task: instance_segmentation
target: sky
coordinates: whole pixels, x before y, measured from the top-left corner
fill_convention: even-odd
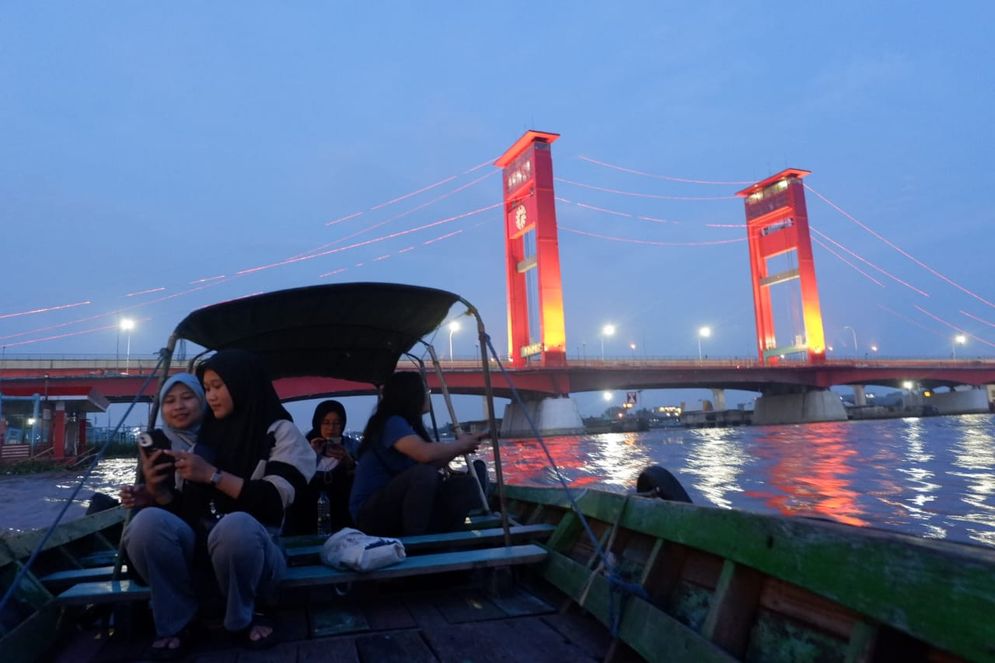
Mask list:
[[[787,3],[762,7],[720,2],[548,3],[5,2],[0,8],[0,242],[4,285],[0,299],[0,345],[5,356],[123,353],[118,320],[132,317],[131,355],[150,357],[189,310],[234,297],[301,285],[354,281],[395,281],[455,290],[479,307],[499,349],[507,345],[500,178],[493,161],[527,129],[560,133],[553,151],[568,350],[570,357],[608,356],[694,357],[701,325],[713,328],[702,349],[710,357],[754,357],[756,346],[742,203],[735,191],[789,166],[809,170],[807,199],[826,336],[837,357],[877,352],[882,357],[950,357],[955,334],[968,335],[957,356],[995,355],[992,212],[995,78],[995,6],[984,2]],[[474,339],[456,333],[454,354],[471,355]],[[585,415],[604,407],[593,396],[581,398]],[[610,340],[599,335],[608,321],[619,330]],[[784,320],[798,315],[787,302]]]

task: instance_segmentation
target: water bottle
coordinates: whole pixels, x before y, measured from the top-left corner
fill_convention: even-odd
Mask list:
[[[328,537],[331,533],[330,501],[325,491],[321,491],[317,504],[317,534]]]

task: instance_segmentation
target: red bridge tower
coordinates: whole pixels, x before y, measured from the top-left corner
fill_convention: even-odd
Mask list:
[[[529,364],[547,367],[564,366],[566,362],[566,341],[553,183],[551,145],[560,135],[529,130],[493,164],[503,169],[503,180],[507,271],[509,361],[512,366],[519,367]]]
[[[824,362],[826,349],[802,179],[811,172],[798,169],[786,169],[744,189],[736,194],[745,199],[745,205],[759,357],[762,362],[774,364],[785,354],[805,353],[810,362]],[[804,335],[794,338],[791,344],[779,347],[776,338],[770,290],[774,286],[799,279]],[[769,259],[793,253],[796,259],[788,269],[770,274]]]

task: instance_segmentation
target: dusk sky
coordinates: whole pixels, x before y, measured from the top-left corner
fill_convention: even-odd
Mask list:
[[[988,3],[721,3],[446,3],[24,2],[0,6],[0,211],[3,287],[0,303],[0,344],[5,355],[116,353],[120,317],[135,318],[131,356],[152,356],[181,317],[194,308],[255,292],[312,284],[352,281],[396,281],[456,290],[479,307],[499,349],[507,348],[500,178],[492,162],[528,128],[562,134],[553,148],[569,356],[599,357],[601,325],[612,321],[619,330],[605,348],[607,356],[697,357],[697,328],[712,326],[704,351],[709,357],[756,356],[743,207],[736,190],[787,167],[808,169],[808,205],[827,341],[837,356],[864,355],[875,344],[883,357],[950,357],[953,336],[968,335],[957,357],[995,355],[993,160],[995,145],[995,5]],[[453,337],[456,356],[472,354],[474,339],[467,332]]]

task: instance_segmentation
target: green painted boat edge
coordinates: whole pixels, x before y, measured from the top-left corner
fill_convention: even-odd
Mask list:
[[[125,521],[125,510],[120,507],[110,509],[59,524],[44,547],[46,551],[90,535],[95,534]],[[8,564],[16,559],[23,560],[27,558],[45,535],[47,529],[39,529],[0,538],[0,567]]]
[[[995,615],[995,552],[981,547],[920,539],[905,535],[820,521],[698,506],[587,489],[576,493],[579,508],[588,517],[612,524],[624,506],[620,527],[706,551],[798,586],[942,649],[972,660],[992,658],[995,653],[995,630],[984,616]],[[560,488],[507,486],[507,499],[568,508],[569,503]]]
[[[631,596],[615,608],[621,610],[619,637],[648,661],[665,661],[684,660],[725,662],[738,660],[725,652],[698,633],[642,598]],[[545,578],[570,598],[579,602],[591,573],[589,569],[565,556],[552,551],[544,567]],[[601,574],[594,576],[582,607],[592,614],[607,627],[611,628],[610,590],[608,581]],[[653,624],[653,628],[647,628],[646,624]]]

